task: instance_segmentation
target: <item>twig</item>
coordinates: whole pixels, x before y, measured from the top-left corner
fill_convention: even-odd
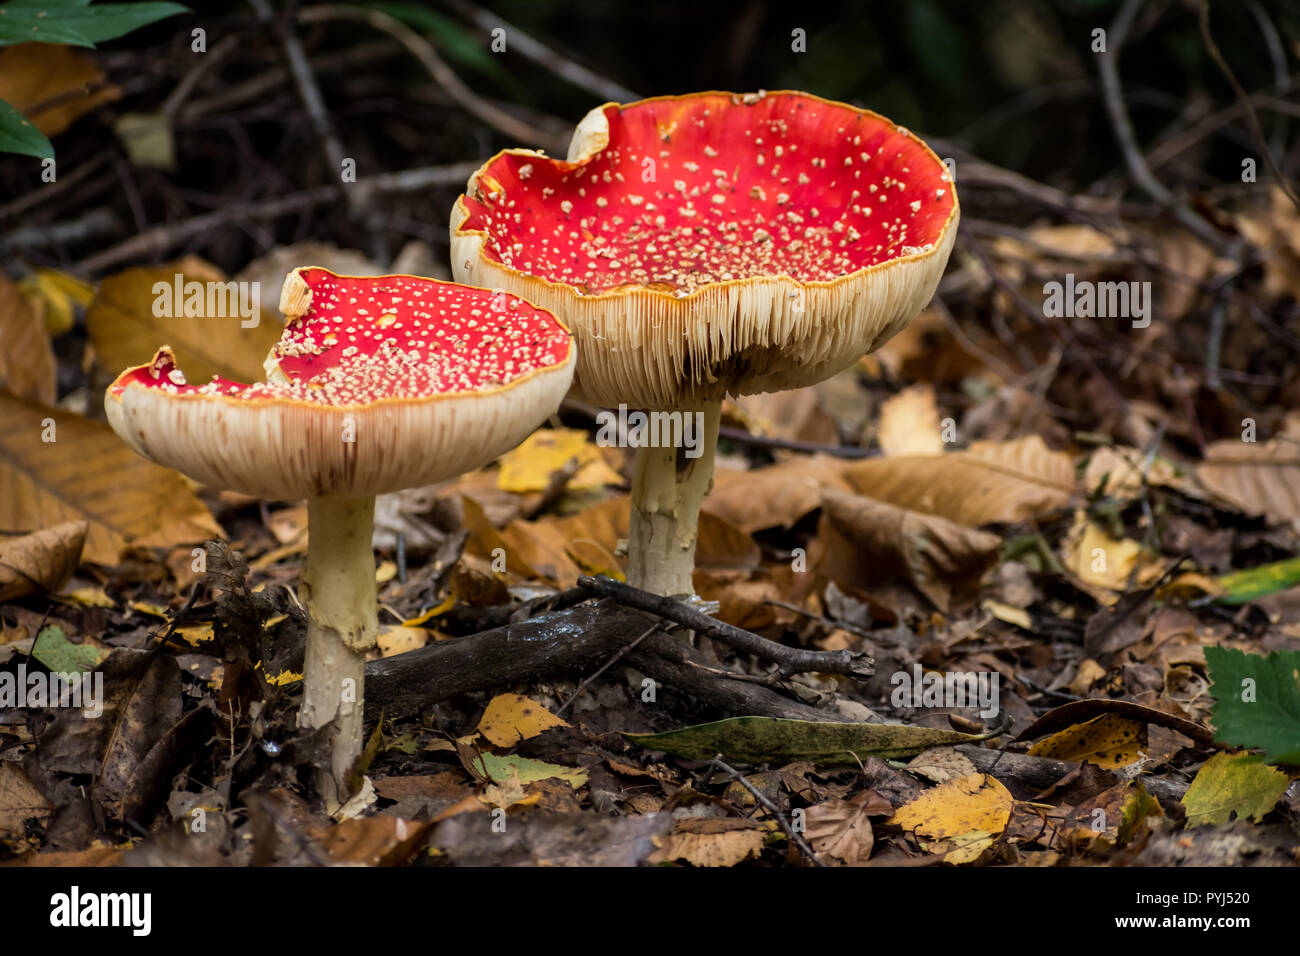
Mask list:
[[[592,683],[602,675],[614,664],[628,653],[633,650],[644,640],[657,630],[660,626],[657,622],[629,644],[622,648],[596,671],[581,681],[571,697],[555,711],[557,717],[571,706],[586,689]]]
[[[803,837],[793,827],[777,807],[739,772],[722,761],[720,753],[711,762],[705,776],[706,781],[715,767],[727,774],[731,781],[741,784],[754,798],[761,805],[772,814],[778,824],[787,836],[815,867],[829,867],[816,854]]]
[[[875,672],[871,657],[863,653],[848,651],[813,651],[789,647],[713,618],[677,600],[648,592],[603,576],[593,577],[582,576],[578,580],[578,586],[600,595],[612,598],[620,604],[653,614],[697,631],[741,651],[778,665],[778,672],[785,678],[797,673],[816,672],[838,674],[864,678]]]
[[[507,30],[509,46],[526,58],[550,70],[570,83],[605,100],[625,103],[641,99],[640,95],[570,60],[523,31],[490,12],[463,0],[448,0],[448,5],[464,17],[489,33],[496,28]]]
[[[1131,25],[1144,0],[1126,0],[1108,31],[1106,52],[1099,54],[1099,70],[1104,102],[1130,175],[1139,187],[1169,211],[1181,223],[1221,254],[1227,254],[1232,245],[1210,223],[1177,199],[1152,173],[1140,151],[1124,100],[1118,72],[1118,59]]]
[[[485,100],[469,89],[442,59],[426,39],[395,18],[376,9],[326,4],[308,7],[298,11],[298,21],[308,24],[335,21],[361,22],[388,34],[401,43],[423,65],[435,82],[468,112],[490,126],[514,140],[539,146],[561,153],[567,149],[567,138],[561,138],[528,124]]]
[[[338,187],[328,185],[259,201],[237,204],[175,223],[160,225],[89,257],[78,264],[78,272],[92,274],[124,261],[143,256],[162,255],[166,250],[191,238],[239,220],[265,220],[336,200]],[[416,191],[427,186],[461,184],[479,166],[474,161],[364,177],[358,181],[379,193]],[[14,238],[12,233],[6,240],[6,245]]]
[[[1287,179],[1277,167],[1257,115],[1246,92],[1220,51],[1211,32],[1209,22],[1209,0],[1201,0],[1198,21],[1202,38],[1210,55],[1229,84],[1245,112],[1249,125],[1268,168],[1277,184],[1296,207],[1300,210],[1300,201]]]

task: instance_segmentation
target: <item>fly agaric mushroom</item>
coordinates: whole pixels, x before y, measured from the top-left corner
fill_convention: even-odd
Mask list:
[[[320,774],[327,797],[346,798],[346,781],[361,750],[364,652],[375,644],[377,629],[375,566],[371,542],[375,496],[450,478],[482,465],[515,446],[557,408],[571,382],[576,355],[567,329],[548,312],[503,293],[410,276],[351,277],[312,267],[293,270],[284,282],[280,306],[287,318],[285,330],[266,361],[267,383],[243,384],[217,378],[207,384],[189,384],[165,345],[150,363],[123,371],[105,394],[107,418],[118,435],[140,454],[211,486],[267,498],[308,500],[309,538],[300,591],[309,620],[300,724],[315,729],[337,719],[330,774]]]
[[[703,454],[692,460],[673,448],[642,447],[637,450],[629,540],[629,581],[659,594],[691,594],[698,507],[710,487],[722,397],[802,387],[827,379],[888,340],[918,314],[934,293],[953,245],[959,215],[956,192],[945,164],[915,135],[874,113],[799,92],[736,94],[711,92],[605,105],[590,112],[575,130],[566,162],[521,149],[499,152],[472,176],[451,217],[452,266],[456,279],[508,290],[563,316],[573,330],[579,354],[574,393],[595,404],[661,412],[702,412]]]

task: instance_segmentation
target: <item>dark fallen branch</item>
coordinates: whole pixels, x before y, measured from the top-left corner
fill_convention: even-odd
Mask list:
[[[847,675],[859,678],[870,677],[874,672],[874,663],[868,654],[846,650],[836,651],[816,651],[789,647],[713,618],[679,601],[647,592],[602,576],[579,578],[578,585],[596,594],[613,599],[622,605],[653,614],[659,617],[682,625],[741,651],[777,665],[781,677],[812,672]]]
[[[443,701],[460,694],[597,671],[616,655],[666,689],[713,708],[726,716],[750,715],[809,720],[844,720],[839,715],[818,710],[738,674],[733,679],[677,637],[663,634],[647,634],[645,617],[608,600],[548,614],[476,634],[440,641],[420,649],[367,664],[365,698],[368,716],[408,712]]]

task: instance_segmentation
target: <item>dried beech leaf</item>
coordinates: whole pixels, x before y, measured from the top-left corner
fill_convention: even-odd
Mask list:
[[[0,601],[6,601],[43,591],[56,592],[66,583],[78,566],[87,534],[88,524],[83,520],[73,520],[39,531],[8,540],[0,540]]]
[[[877,429],[877,441],[884,455],[889,457],[942,455],[946,448],[942,438],[940,417],[933,387],[929,385],[919,385],[907,389],[885,401],[881,407],[879,423]]]
[[[140,458],[104,424],[58,409],[47,407],[0,392],[0,527],[21,531],[33,531],[71,520],[85,520],[88,525],[82,560],[113,565],[127,542],[142,546],[168,547],[222,535],[222,530],[182,476]]]
[[[1247,514],[1263,516],[1278,523],[1300,520],[1300,443],[1293,439],[1275,439],[1263,444],[1230,440],[1214,442],[1207,448],[1206,459],[1196,467],[1196,474],[1202,484],[1217,496]]]
[[[1075,489],[1074,466],[1069,454],[1050,451],[1040,437],[1033,435],[1006,442],[975,442],[968,450],[930,457],[883,458],[845,463],[841,474],[855,492],[914,511],[940,516],[969,528],[996,522],[1015,522],[1057,510],[1067,505]]]

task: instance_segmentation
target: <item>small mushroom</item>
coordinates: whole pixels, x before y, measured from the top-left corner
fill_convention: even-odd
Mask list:
[[[638,447],[632,494],[628,579],[660,594],[690,594],[699,506],[710,486],[722,398],[806,386],[832,376],[888,340],[916,316],[932,297],[954,243],[959,215],[956,191],[944,163],[915,135],[874,113],[795,91],[753,94],[703,93],[600,106],[578,124],[565,161],[518,149],[500,152],[472,176],[451,217],[452,266],[456,279],[507,289],[552,310],[572,327],[579,353],[574,392],[591,403],[664,413],[700,413],[705,431],[703,455],[688,458],[682,448]]]
[[[515,446],[558,407],[574,375],[575,350],[567,329],[553,315],[505,293],[410,276],[352,277],[308,266],[289,273],[280,298],[287,326],[266,360],[268,382],[244,384],[216,378],[205,384],[188,384],[165,345],[148,364],[125,370],[106,392],[105,405],[110,426],[138,453],[206,484],[271,499],[308,499],[309,542],[299,590],[309,621],[300,725],[313,729],[335,722],[330,768],[317,778],[327,799],[346,800],[349,776],[362,749],[364,653],[375,644],[377,629],[375,566],[371,542],[375,496],[450,478],[481,466]]]

